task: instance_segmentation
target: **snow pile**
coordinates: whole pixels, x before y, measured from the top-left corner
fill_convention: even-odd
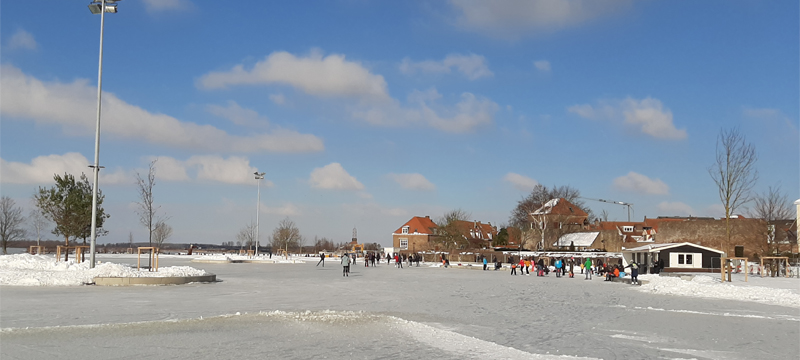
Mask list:
[[[702,275],[697,275],[689,281],[676,277],[651,275],[647,276],[640,276],[640,280],[646,280],[650,282],[637,288],[638,290],[656,294],[709,298],[744,301],[750,301],[768,304],[800,308],[800,294],[795,290],[756,286],[739,286],[720,282],[720,280],[710,276]]]
[[[94,269],[90,269],[88,260],[81,263],[56,261],[52,255],[41,255],[17,254],[0,256],[0,285],[31,286],[67,286],[88,284],[93,282],[95,277],[180,277],[205,275],[206,271],[186,266],[162,267],[156,272],[144,270],[140,271],[128,265],[111,263],[98,263]]]

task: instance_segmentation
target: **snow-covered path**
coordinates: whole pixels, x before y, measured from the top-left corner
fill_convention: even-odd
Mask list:
[[[51,358],[46,354],[70,354],[67,358],[95,358],[144,356],[167,358],[212,359],[224,354],[248,357],[273,353],[289,359],[325,356],[332,358],[561,358],[565,355],[607,359],[716,359],[799,358],[797,340],[800,335],[800,308],[745,301],[666,295],[627,285],[593,280],[527,276],[513,277],[504,272],[445,269],[427,267],[399,269],[384,264],[377,268],[366,268],[359,262],[348,279],[341,276],[341,266],[329,262],[325,268],[307,264],[205,264],[165,258],[161,266],[189,265],[218,275],[219,283],[150,287],[0,287],[1,358]]]

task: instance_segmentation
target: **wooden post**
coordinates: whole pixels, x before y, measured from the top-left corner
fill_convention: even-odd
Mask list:
[[[721,282],[725,282],[725,267],[724,265],[727,258],[723,257],[721,257],[721,264],[720,268],[721,278]]]

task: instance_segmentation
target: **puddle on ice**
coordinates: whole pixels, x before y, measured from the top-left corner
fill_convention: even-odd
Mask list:
[[[279,312],[211,317],[188,320],[23,329],[4,329],[0,335],[3,344],[0,356],[4,359],[90,359],[133,358],[210,359],[258,356],[268,358],[293,359],[365,359],[388,358],[475,359],[560,359],[575,357],[542,354],[533,354],[443,329],[390,316],[357,312]]]

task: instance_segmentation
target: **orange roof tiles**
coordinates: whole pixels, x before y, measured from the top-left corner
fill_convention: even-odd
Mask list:
[[[431,220],[429,216],[421,217],[415,216],[394,232],[396,234],[401,234],[404,227],[408,226],[409,229],[408,232],[410,234],[416,233],[433,235],[433,231],[432,229],[438,226]]]

